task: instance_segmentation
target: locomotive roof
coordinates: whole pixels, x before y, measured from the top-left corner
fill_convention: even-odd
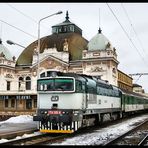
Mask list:
[[[92,76],[83,74],[71,73],[70,72],[66,73],[58,71],[47,71],[48,74],[45,74],[49,76],[49,77],[52,76],[63,76],[74,77],[74,78],[83,82],[87,81],[90,85],[96,85],[106,88],[115,89],[113,90],[118,90],[118,88],[114,86],[113,86],[106,81],[101,79],[97,76]]]

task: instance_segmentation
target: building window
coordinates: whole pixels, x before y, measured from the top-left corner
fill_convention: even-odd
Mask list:
[[[69,31],[72,32],[74,32],[74,26],[72,25],[69,26]]]
[[[11,99],[11,107],[13,107],[14,109],[15,105],[15,99]]]
[[[30,77],[26,77],[26,90],[31,90],[31,78]]]
[[[20,90],[21,82],[23,82],[23,77],[19,77],[19,82],[18,86],[19,84],[19,88]]]
[[[19,101],[21,105],[22,103],[23,105],[23,100],[22,99]]]
[[[58,29],[58,32],[62,32],[62,28],[60,26]]]
[[[8,107],[8,99],[5,99],[5,107]]]
[[[67,26],[63,26],[62,28],[62,32],[67,32]]]
[[[58,31],[57,27],[53,27],[52,29],[52,33],[58,33]]]
[[[37,108],[37,99],[34,99],[34,108]]]
[[[32,99],[26,99],[26,109],[32,109]]]
[[[7,90],[10,90],[10,81],[7,81]]]
[[[115,73],[116,73],[116,68],[113,68],[112,72]]]

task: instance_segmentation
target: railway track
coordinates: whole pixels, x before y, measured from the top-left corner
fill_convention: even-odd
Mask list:
[[[148,145],[148,133],[138,144],[138,146],[141,146]]]
[[[65,135],[61,134],[60,135],[58,134],[51,134],[53,135],[49,134],[44,134],[40,133],[42,134],[32,136],[19,139],[16,139],[10,140],[6,142],[0,144],[1,145],[39,145],[49,143],[51,143],[64,138],[67,137],[67,134],[63,134]]]
[[[136,126],[127,132],[126,132],[123,134],[119,136],[114,139],[111,140],[104,144],[104,146],[109,145],[144,145],[144,144],[148,137],[148,120],[145,120],[145,121]]]
[[[53,143],[57,142],[62,141],[66,138],[74,137],[79,135],[80,133],[80,135],[85,133],[93,133],[93,131],[97,130],[95,129],[99,130],[98,129],[106,127],[110,125],[114,125],[121,122],[124,122],[129,119],[121,119],[123,120],[119,120],[107,123],[100,126],[92,127],[87,128],[83,129],[80,130],[75,133],[71,134],[48,134],[50,133],[46,134],[40,133],[40,134],[20,139],[15,139],[7,141],[9,142],[0,143],[0,145],[39,145]],[[112,140],[105,144],[106,145],[116,145],[114,144],[116,143],[112,142],[116,140]],[[143,139],[143,142],[139,145],[144,145],[144,142],[146,141],[146,137],[144,141]],[[138,126],[140,127],[140,126],[141,125],[141,126],[145,124],[143,123],[147,124],[145,122],[148,122],[146,121],[144,122]],[[135,131],[133,130],[137,128],[139,127],[137,126],[135,124],[136,127],[131,130]],[[129,134],[125,133],[126,134],[122,135],[123,137]],[[147,125],[147,130],[148,128],[148,123]],[[130,132],[131,131],[127,132],[130,133]],[[123,144],[118,144],[121,145]],[[119,137],[118,139],[120,139]],[[126,145],[128,145],[127,143]],[[139,142],[140,144],[140,141]]]
[[[25,134],[30,134],[34,132],[35,132],[39,131],[35,128],[36,129],[32,129],[20,130],[15,131],[7,132],[0,133],[0,139],[12,139],[18,136],[21,136]]]

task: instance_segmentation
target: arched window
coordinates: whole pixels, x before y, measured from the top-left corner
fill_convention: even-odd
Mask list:
[[[26,78],[26,90],[31,90],[31,79],[28,75]]]
[[[19,81],[18,86],[19,84],[19,90],[20,88],[22,80],[23,82],[23,77],[19,77]]]

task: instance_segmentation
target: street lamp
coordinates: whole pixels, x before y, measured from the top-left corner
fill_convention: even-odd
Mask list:
[[[21,45],[10,40],[7,40],[6,42],[11,45],[17,45],[23,48],[25,48],[25,47]]]
[[[41,21],[54,15],[57,15],[63,13],[62,11],[58,11],[57,13],[52,14],[40,19],[38,23],[38,44],[37,49],[38,53],[37,60],[38,64],[37,69],[37,78],[39,78],[39,65],[40,61],[39,57],[40,51],[40,25]]]

